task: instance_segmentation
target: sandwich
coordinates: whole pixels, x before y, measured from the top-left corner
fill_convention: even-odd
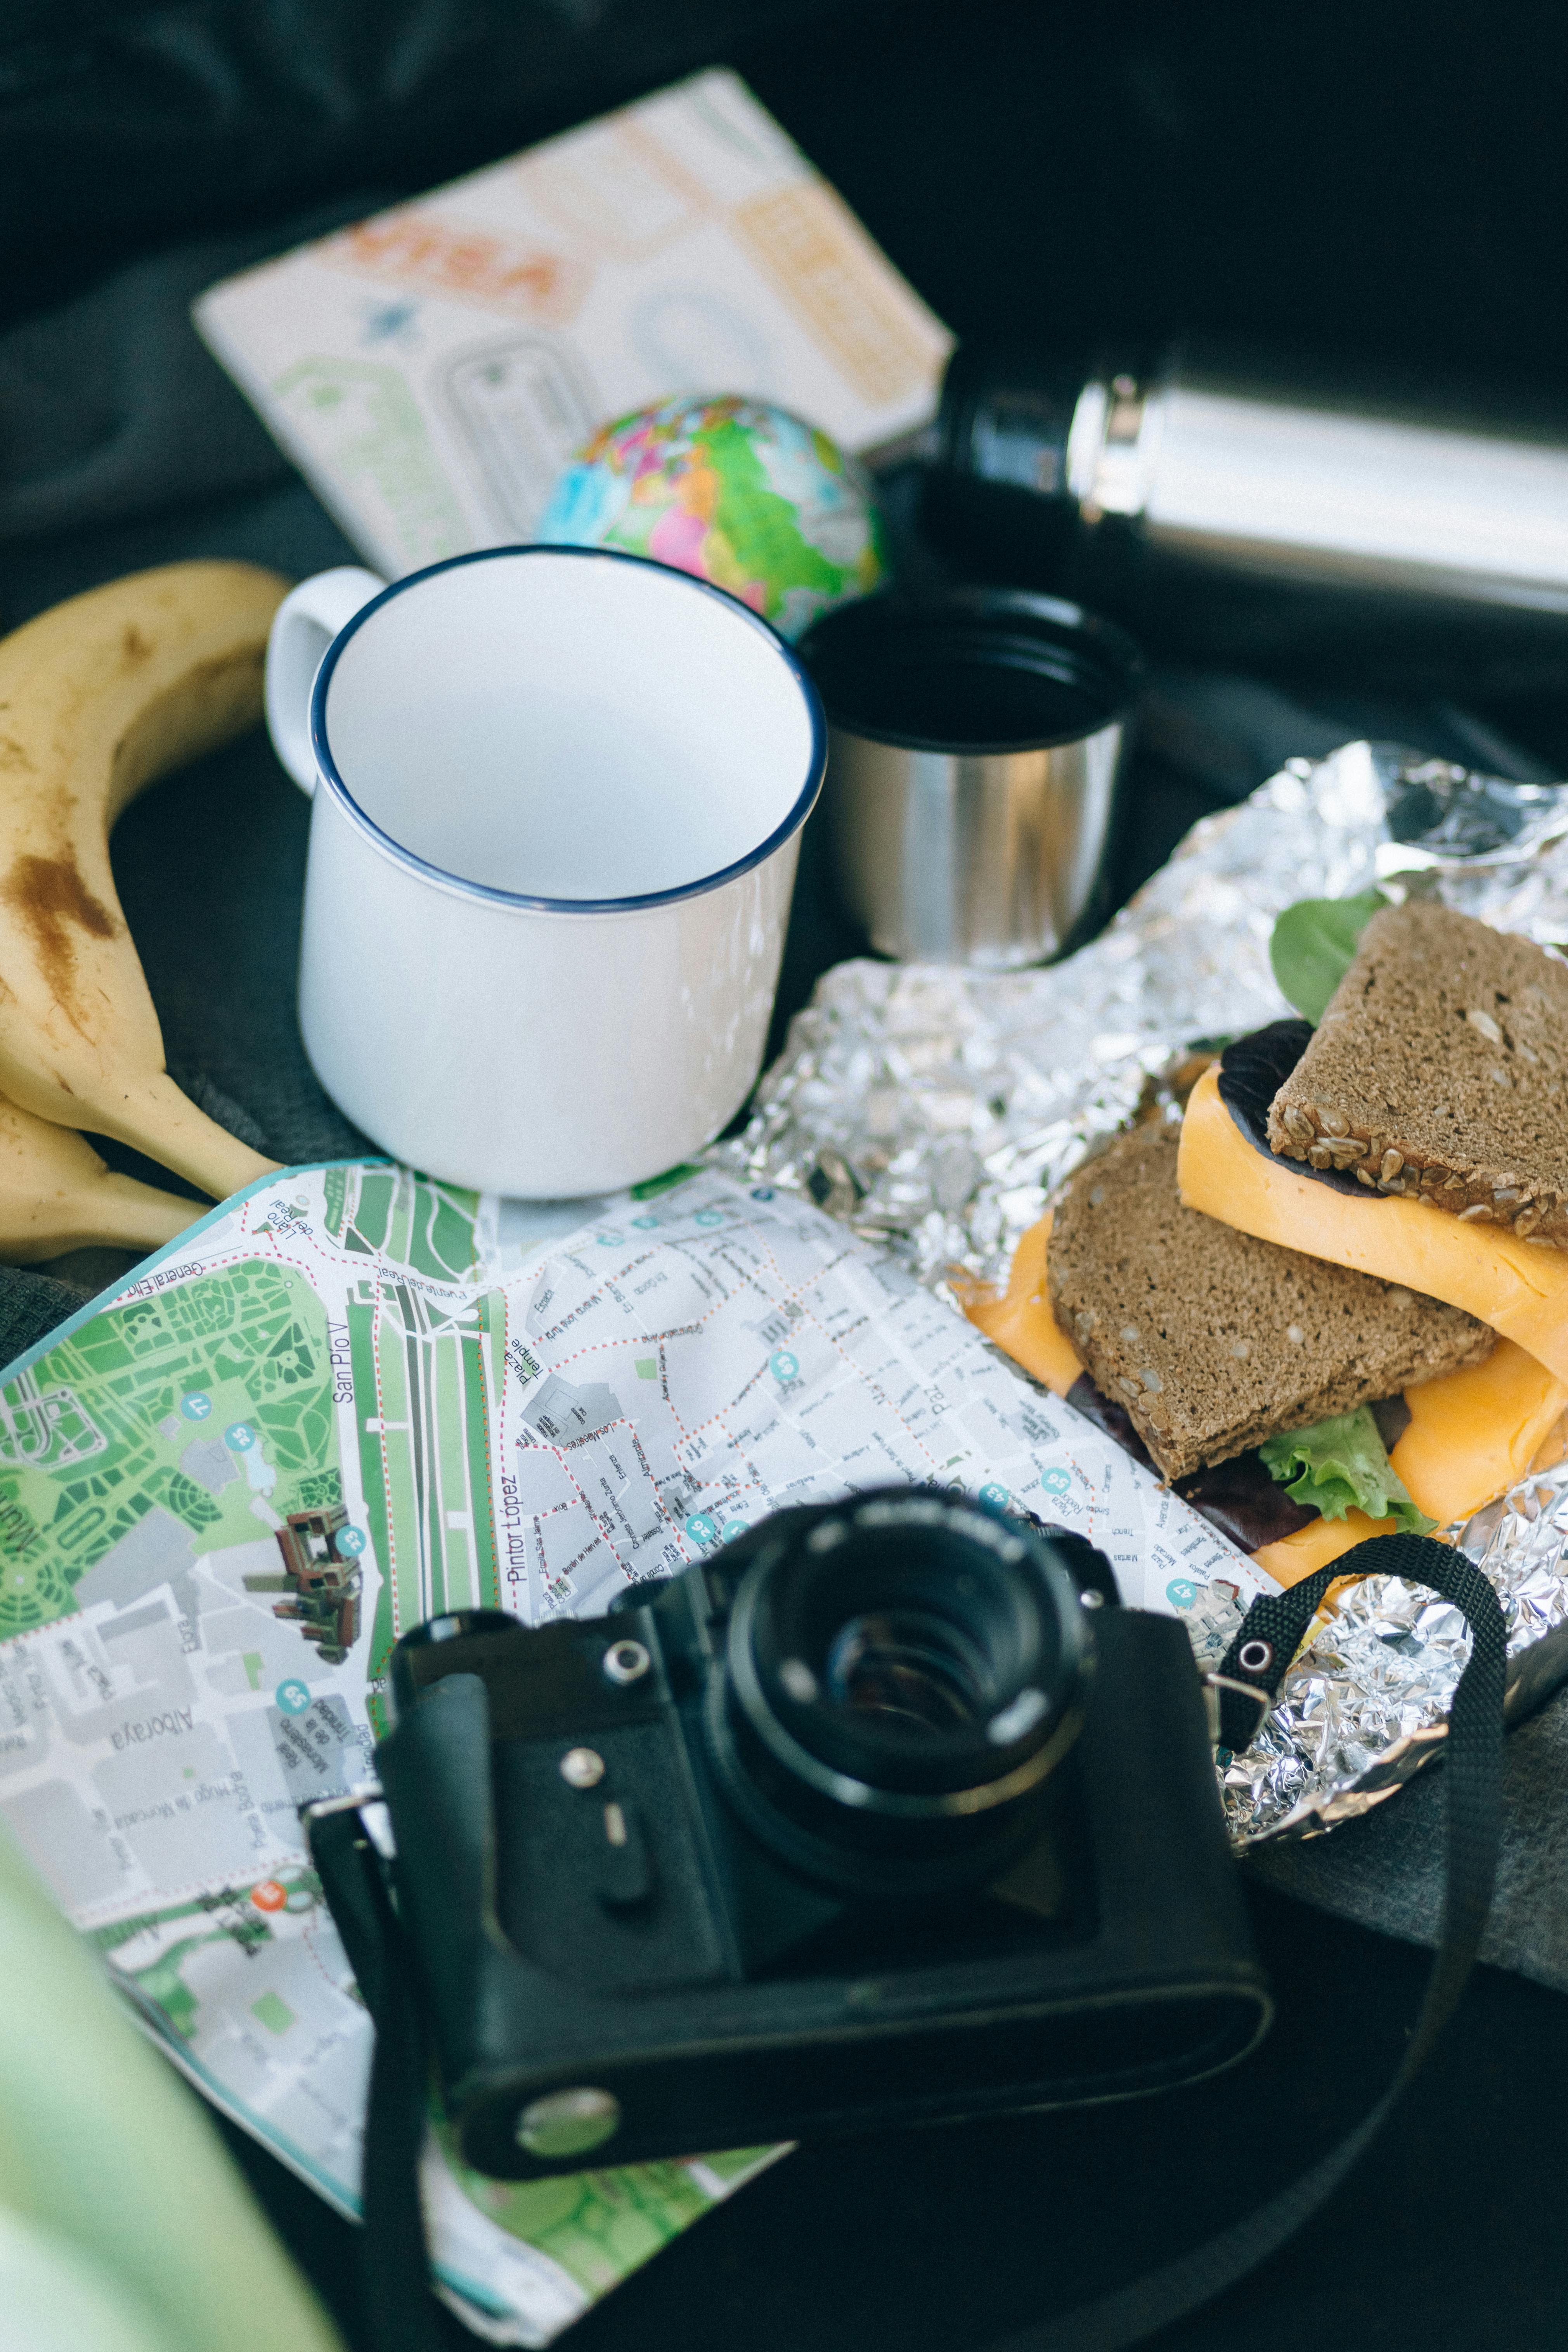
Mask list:
[[[1275,972],[1303,1013],[1234,1042],[1193,1087],[1180,1129],[1134,1129],[1076,1175],[1058,1208],[1019,1244],[1005,1299],[973,1304],[973,1318],[1040,1380],[1109,1427],[1282,1583],[1293,1581],[1374,1530],[1447,1525],[1471,1516],[1561,1450],[1568,1393],[1568,966],[1535,945],[1423,898],[1394,907],[1371,894],[1289,910],[1274,935]]]
[[[1017,1361],[1122,1444],[1282,1585],[1295,1581],[1373,1532],[1423,1532],[1480,1507],[1521,1475],[1568,1402],[1568,1388],[1468,1312],[1413,1290],[1253,1236],[1183,1204],[1177,1186],[1178,1134],[1163,1123],[1129,1130],[1074,1176],[1053,1213],[1019,1244],[1005,1299],[971,1304],[970,1316]]]
[[[1530,1352],[1561,1381],[1568,1371],[1568,966],[1531,942],[1425,899],[1372,911],[1319,1020],[1280,1021],[1232,1045],[1193,1092],[1183,1129],[1178,1178],[1183,1202],[1249,1234],[1414,1289],[1466,1310]]]

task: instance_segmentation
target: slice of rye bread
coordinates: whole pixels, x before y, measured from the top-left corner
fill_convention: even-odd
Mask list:
[[[1495,1341],[1492,1330],[1460,1310],[1389,1284],[1251,1237],[1181,1204],[1176,1188],[1177,1133],[1167,1126],[1146,1126],[1125,1134],[1077,1174],[1055,1213],[1047,1256],[1047,1282],[1056,1315],[1102,1393],[1121,1402],[1167,1480],[1240,1454],[1262,1439],[1395,1394],[1409,1385],[1487,1357]]]
[[[1275,1153],[1321,1167],[1352,1168],[1368,1189],[1414,1197],[1469,1222],[1503,1224],[1522,1239],[1568,1248],[1568,967],[1531,941],[1424,899],[1381,910],[1373,918],[1307,1051],[1270,1107],[1268,1139]]]

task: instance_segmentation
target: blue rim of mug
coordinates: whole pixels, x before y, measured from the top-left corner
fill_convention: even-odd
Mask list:
[[[460,893],[510,907],[549,913],[592,915],[650,909],[701,896],[742,877],[766,862],[805,824],[821,790],[826,763],[827,729],[820,698],[803,663],[777,632],[741,600],[711,583],[651,559],[612,549],[528,542],[477,550],[429,564],[394,582],[370,599],[339,631],[321,661],[311,693],[309,733],[320,773],[349,816],[377,845],[415,873]],[[327,740],[326,704],[332,674],[350,639],[380,609],[403,593],[441,573],[468,564],[533,554],[617,563],[657,573],[693,592],[717,601],[763,635],[783,661],[802,693],[811,734],[805,782],[786,816],[762,843],[724,867],[691,882],[656,892],[607,898],[560,898],[512,891],[462,877],[421,856],[380,826],[357,802],[338,770]]]

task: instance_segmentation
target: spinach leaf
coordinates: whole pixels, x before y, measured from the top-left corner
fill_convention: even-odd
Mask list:
[[[1343,899],[1306,899],[1287,908],[1276,920],[1270,941],[1270,961],[1275,979],[1286,999],[1315,1026],[1353,959],[1363,929],[1374,913],[1390,902],[1374,889]]]
[[[1375,1520],[1393,1516],[1400,1531],[1417,1534],[1428,1533],[1436,1523],[1421,1513],[1392,1466],[1370,1408],[1363,1408],[1264,1440],[1258,1450],[1269,1473],[1296,1502],[1316,1507],[1326,1519],[1340,1519],[1355,1507]]]

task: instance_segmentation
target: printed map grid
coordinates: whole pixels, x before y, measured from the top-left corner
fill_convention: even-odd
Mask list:
[[[371,2030],[300,1842],[298,1805],[368,1780],[389,1654],[403,1631],[447,1609],[501,1605],[529,1621],[601,1611],[627,1582],[679,1570],[771,1509],[905,1479],[954,1487],[1077,1528],[1105,1548],[1131,1601],[1184,1608],[1212,1577],[1253,1590],[1250,1567],[1087,1423],[1012,1375],[952,1310],[803,1201],[710,1172],[626,1198],[553,1246],[513,1239],[507,1208],[380,1163],[288,1171],[226,1204],[22,1361],[0,1383],[0,1813],[77,1923],[100,1944],[145,2021],[195,2081],[343,2210],[354,2211]],[[763,2150],[518,2185],[479,2180],[432,2135],[425,2181],[438,2259],[466,2318],[499,2341],[541,2344],[769,2158]]]

